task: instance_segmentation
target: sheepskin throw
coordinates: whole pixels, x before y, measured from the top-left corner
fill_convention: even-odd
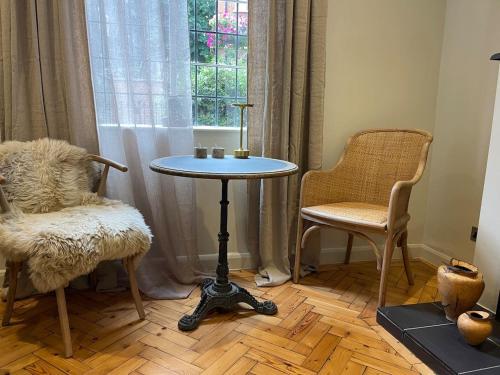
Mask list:
[[[71,280],[81,275],[87,274],[97,267],[99,262],[143,254],[149,250],[152,236],[142,216],[136,209],[121,202],[99,197],[91,191],[98,175],[98,169],[90,159],[86,151],[60,140],[43,139],[30,142],[6,142],[0,145],[0,172],[8,181],[2,186],[12,211],[0,214],[0,254],[8,260],[17,261],[27,261],[30,277],[35,287],[42,293],[65,286]]]

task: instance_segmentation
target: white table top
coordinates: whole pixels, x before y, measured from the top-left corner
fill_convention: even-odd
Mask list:
[[[251,156],[247,159],[239,159],[232,156],[227,156],[223,159],[216,159],[209,157],[205,159],[196,158],[190,154],[185,156],[171,156],[153,160],[150,164],[150,169],[156,172],[171,175],[187,177],[213,179],[254,179],[267,178],[291,175],[297,173],[298,167],[293,163],[286,161],[275,159]]]

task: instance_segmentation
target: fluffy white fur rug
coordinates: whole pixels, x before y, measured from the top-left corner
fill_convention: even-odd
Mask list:
[[[6,196],[12,208],[12,212],[0,214],[0,253],[8,260],[26,260],[34,286],[41,292],[53,290],[65,285],[75,277],[89,273],[103,260],[119,259],[134,255],[142,255],[150,249],[151,234],[141,214],[135,209],[123,203],[99,197],[90,191],[95,182],[97,169],[90,160],[85,150],[57,140],[42,139],[30,142],[6,142],[0,145],[0,173],[6,177],[7,182],[3,187]]]

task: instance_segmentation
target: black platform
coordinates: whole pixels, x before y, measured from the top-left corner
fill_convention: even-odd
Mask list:
[[[376,321],[402,343],[424,363],[439,375],[443,374],[491,375],[495,374],[500,375],[500,322],[493,321],[494,327],[493,334],[482,344],[476,347],[471,346],[466,343],[458,331],[456,324],[447,320],[440,303],[430,303],[378,308]]]

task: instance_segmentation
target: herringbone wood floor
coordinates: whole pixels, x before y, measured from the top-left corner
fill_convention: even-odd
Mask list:
[[[188,299],[171,301],[146,300],[147,319],[139,322],[129,293],[101,294],[90,292],[70,292],[67,297],[75,356],[71,360],[64,359],[54,296],[49,295],[16,302],[12,326],[0,328],[0,368],[12,374],[199,374],[266,374],[401,374],[432,373],[429,369],[376,323],[375,318],[379,277],[374,262],[324,267],[319,274],[307,276],[299,286],[289,282],[281,286],[270,288],[256,288],[253,282],[253,273],[248,271],[232,272],[232,279],[250,290],[255,296],[272,299],[278,304],[279,310],[277,316],[264,316],[245,310],[223,315],[215,314],[195,331],[187,334],[177,330],[177,320],[197,304],[199,295],[198,289]],[[389,304],[409,304],[437,299],[435,269],[416,260],[412,263],[416,285],[408,287],[401,263],[395,262],[391,268],[388,295]],[[0,313],[5,306],[0,303]]]

